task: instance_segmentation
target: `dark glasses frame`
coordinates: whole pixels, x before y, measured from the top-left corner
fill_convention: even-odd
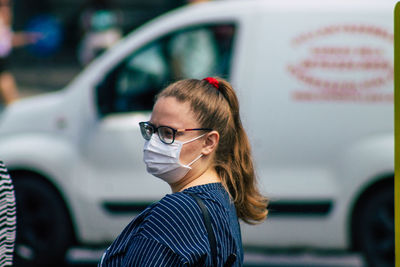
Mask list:
[[[152,134],[157,133],[159,138],[163,143],[167,144],[171,144],[173,143],[175,139],[176,133],[180,132],[191,131],[211,131],[214,129],[208,128],[199,128],[179,129],[175,129],[169,126],[159,126],[157,127],[149,122],[139,122],[140,129],[142,135],[145,140],[150,140]],[[172,141],[170,142],[165,141],[164,138],[161,137],[158,130],[163,128],[167,128],[171,130],[172,130],[173,135],[172,137]],[[146,133],[146,131],[145,127],[149,127],[152,128],[152,133],[149,137]]]

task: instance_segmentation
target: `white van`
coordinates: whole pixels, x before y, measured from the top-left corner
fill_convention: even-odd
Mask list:
[[[242,225],[243,241],[246,247],[281,248],[308,248],[330,250],[360,249],[373,266],[389,266],[394,262],[393,181],[394,172],[393,95],[393,1],[349,1],[345,0],[311,1],[214,1],[185,7],[162,16],[135,31],[95,61],[64,89],[58,92],[22,100],[12,105],[0,115],[0,158],[6,162],[14,180],[18,204],[18,239],[17,254],[28,261],[41,263],[58,261],[70,245],[103,245],[111,242],[130,220],[150,203],[171,192],[168,185],[146,173],[142,158],[143,141],[137,123],[149,119],[155,93],[172,81],[186,77],[197,78],[218,75],[231,81],[239,96],[243,121],[252,144],[258,177],[264,193],[271,198],[270,215],[266,222],[256,226]]]

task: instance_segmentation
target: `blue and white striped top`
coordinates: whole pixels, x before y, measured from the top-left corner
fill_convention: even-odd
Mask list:
[[[0,160],[0,267],[7,266],[12,266],[13,258],[14,244],[16,236],[16,207],[14,191],[12,181],[3,162]]]
[[[186,193],[191,192],[199,196],[204,202],[210,214],[217,245],[217,256],[218,266],[223,266],[230,254],[235,253],[237,258],[233,266],[243,266],[243,252],[240,229],[235,208],[222,184],[218,183],[209,184],[192,187],[180,192],[168,194],[158,202],[149,206],[131,222],[105,252],[99,264],[100,267],[133,266],[159,267],[164,266],[212,266],[211,251],[205,226],[200,208],[192,196]]]

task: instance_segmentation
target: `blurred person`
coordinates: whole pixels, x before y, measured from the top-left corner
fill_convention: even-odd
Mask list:
[[[98,266],[158,266],[243,266],[243,249],[238,218],[250,224],[261,222],[267,217],[267,199],[260,194],[256,181],[248,138],[242,125],[239,113],[239,103],[235,92],[228,82],[220,78],[209,77],[202,80],[193,79],[181,80],[170,85],[157,95],[150,121],[139,123],[145,141],[143,158],[149,173],[167,182],[171,186],[172,194],[168,194],[159,201],[151,205],[134,219],[104,253]]]
[[[39,33],[13,32],[11,28],[12,22],[12,15],[11,4],[10,0],[0,0],[0,96],[4,104],[7,105],[19,98],[19,96],[15,80],[12,74],[8,70],[8,65],[9,57],[13,48],[23,46],[37,42],[41,37]]]
[[[13,260],[13,254],[15,242],[16,230],[16,211],[15,198],[13,186],[11,179],[3,162],[0,160],[0,230],[0,267],[5,266],[12,266]]]
[[[107,0],[89,0],[84,4],[82,13],[80,19],[81,30],[83,31],[83,36],[78,49],[78,59],[82,65],[86,65],[92,61],[97,56],[115,44],[119,40],[122,38],[122,31],[118,25],[120,24],[120,14],[115,10],[113,10]]]

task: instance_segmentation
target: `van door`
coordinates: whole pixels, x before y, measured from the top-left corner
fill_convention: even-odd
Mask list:
[[[269,223],[253,228],[245,228],[244,242],[249,240],[272,246],[312,246],[330,248],[337,246],[345,247],[347,241],[346,216],[361,181],[374,177],[377,173],[362,175],[367,166],[351,171],[351,163],[343,164],[346,153],[354,147],[365,144],[374,138],[393,133],[393,26],[387,9],[375,7],[373,13],[368,7],[360,6],[356,13],[351,7],[344,5],[335,9],[316,12],[309,8],[296,6],[284,10],[258,14],[258,25],[264,25],[257,29],[257,48],[258,54],[252,69],[254,86],[242,106],[248,114],[245,121],[250,126],[248,133],[253,146],[260,181],[273,203]],[[365,155],[353,153],[345,159],[354,162],[363,162]],[[278,203],[282,208],[282,212],[275,208]]]

